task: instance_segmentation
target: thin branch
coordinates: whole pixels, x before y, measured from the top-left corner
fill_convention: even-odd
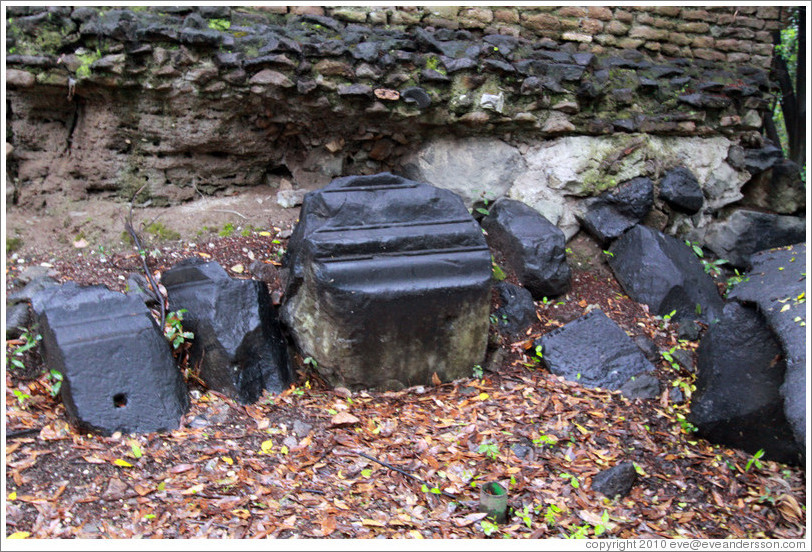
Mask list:
[[[238,212],[233,210],[217,209],[212,209],[212,211],[226,213],[234,214],[248,221],[248,217]]]
[[[352,453],[377,463],[389,469],[397,472],[414,480],[415,480],[423,485],[429,486],[427,482],[420,478],[402,469],[380,460],[361,452],[350,449],[348,450]],[[440,489],[441,494],[453,500],[459,500],[458,496]]]
[[[6,435],[6,439],[12,439],[30,436],[30,435],[39,434],[42,428],[30,428],[28,429],[19,430],[13,431],[7,431]]]
[[[142,267],[153,290],[147,290],[159,304],[161,317],[160,324],[161,331],[163,331],[166,320],[166,308],[164,303],[164,299],[159,290],[158,285],[153,276],[149,268],[146,255],[141,242],[134,228],[132,221],[132,214],[134,202],[137,196],[147,185],[146,183],[134,193],[130,201],[128,213],[125,223],[125,229],[132,239],[138,253],[142,261]]]

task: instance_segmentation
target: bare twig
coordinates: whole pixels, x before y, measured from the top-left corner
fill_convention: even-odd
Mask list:
[[[234,214],[248,221],[248,217],[238,212],[233,210],[219,209],[212,209],[212,211],[226,213]]]
[[[361,452],[350,449],[348,450],[352,453],[377,463],[391,470],[395,471],[416,481],[424,485],[429,486],[427,482],[420,478],[402,469],[380,460]],[[440,493],[453,500],[459,500],[457,496],[440,489]]]
[[[161,317],[160,326],[162,332],[166,321],[166,309],[164,301],[164,297],[160,294],[159,288],[149,268],[146,254],[143,250],[142,244],[136,232],[132,222],[132,212],[135,199],[147,184],[143,184],[132,196],[130,203],[127,217],[125,221],[125,229],[132,239],[136,249],[142,261],[142,267],[144,271],[152,289],[146,291],[151,294],[154,300],[159,304]]]
[[[39,434],[42,428],[30,428],[28,429],[19,430],[11,431],[7,431],[6,435],[6,439],[12,439],[30,436],[30,435]]]

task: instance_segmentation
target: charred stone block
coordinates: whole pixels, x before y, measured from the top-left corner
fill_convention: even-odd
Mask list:
[[[674,208],[692,215],[701,209],[704,202],[704,196],[700,186],[694,174],[688,169],[684,167],[677,167],[667,172],[660,185],[660,197]]]
[[[764,448],[766,458],[786,463],[799,463],[802,447],[795,441],[791,427],[786,417],[780,389],[785,377],[786,365],[780,346],[761,315],[754,309],[733,302],[727,304],[719,322],[711,326],[697,349],[697,370],[696,391],[693,395],[689,420],[697,426],[699,435],[711,441],[742,449],[752,454]]]
[[[650,179],[643,177],[638,177],[623,183],[614,189],[603,193],[599,196],[585,201],[586,208],[584,214],[578,218],[590,234],[603,244],[619,237],[627,230],[642,221],[649,212],[653,204],[653,184]]]
[[[779,391],[784,398],[784,412],[793,430],[795,438],[801,449],[805,449],[807,400],[806,393],[807,364],[806,349],[806,329],[801,323],[807,324],[807,312],[804,298],[806,265],[803,261],[806,257],[806,244],[796,244],[790,247],[760,252],[752,256],[753,268],[747,275],[747,279],[734,287],[728,297],[744,303],[755,303],[782,347],[786,364],[786,375]]]
[[[631,338],[598,308],[566,325],[542,336],[534,344],[542,346],[542,361],[552,373],[589,387],[598,387],[615,390],[619,389],[633,377],[644,373],[651,372],[654,368]]]
[[[705,271],[695,254],[683,242],[643,225],[637,225],[629,230],[611,245],[608,262],[618,281],[633,300],[649,305],[654,314],[663,316],[676,311],[672,318],[676,321],[698,319],[709,322],[721,314],[723,302],[713,281]]]
[[[592,490],[599,492],[610,498],[614,498],[618,495],[622,497],[628,494],[636,481],[637,475],[633,463],[629,462],[625,462],[600,472],[593,477],[591,486]]]
[[[546,296],[550,297],[563,294],[569,289],[571,272],[566,260],[565,250],[566,242],[563,232],[532,208],[519,201],[503,198],[493,205],[488,216],[483,219],[482,226],[487,231],[490,245],[502,252],[522,283],[531,293],[534,299],[539,300]]]
[[[170,346],[148,309],[138,297],[113,292],[102,286],[80,287],[72,282],[62,286],[46,288],[33,297],[32,304],[38,318],[46,367],[58,370],[63,376],[61,395],[69,421],[84,431],[139,433],[173,430],[179,426],[181,418],[189,406],[188,392],[179,369],[175,365]]]
[[[187,309],[182,324],[195,334],[190,353],[192,364],[200,367],[200,377],[209,387],[245,404],[255,403],[265,389],[274,392],[281,392],[291,380],[286,343],[281,333],[276,311],[264,282],[232,279],[218,263],[205,261],[196,257],[182,261],[162,275],[162,283],[166,287],[171,310]]]
[[[387,173],[374,175],[338,178],[322,189],[305,195],[299,222],[290,238],[286,262],[289,278],[281,316],[303,355],[315,359],[320,375],[332,384],[356,388],[393,388],[430,383],[434,372],[443,382],[468,375],[472,366],[483,361],[487,341],[491,280],[491,258],[483,234],[457,194]]]

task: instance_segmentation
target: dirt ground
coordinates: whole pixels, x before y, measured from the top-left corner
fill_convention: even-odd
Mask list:
[[[67,254],[78,249],[97,250],[101,247],[106,252],[121,252],[130,247],[123,235],[129,205],[126,201],[93,197],[83,201],[62,200],[57,204],[44,206],[35,210],[9,206],[6,212],[7,235],[17,254],[21,257],[46,254]],[[161,243],[198,240],[209,237],[216,237],[222,232],[227,233],[226,225],[231,224],[237,233],[247,229],[268,230],[274,226],[288,228],[297,220],[299,208],[282,208],[277,202],[277,189],[263,186],[243,189],[237,193],[216,197],[207,197],[183,204],[166,207],[136,207],[133,212],[133,219],[144,238]]]

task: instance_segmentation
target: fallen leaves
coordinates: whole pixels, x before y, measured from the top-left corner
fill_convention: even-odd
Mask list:
[[[341,411],[332,416],[330,423],[332,427],[339,427],[353,425],[359,423],[360,419],[346,411]]]

